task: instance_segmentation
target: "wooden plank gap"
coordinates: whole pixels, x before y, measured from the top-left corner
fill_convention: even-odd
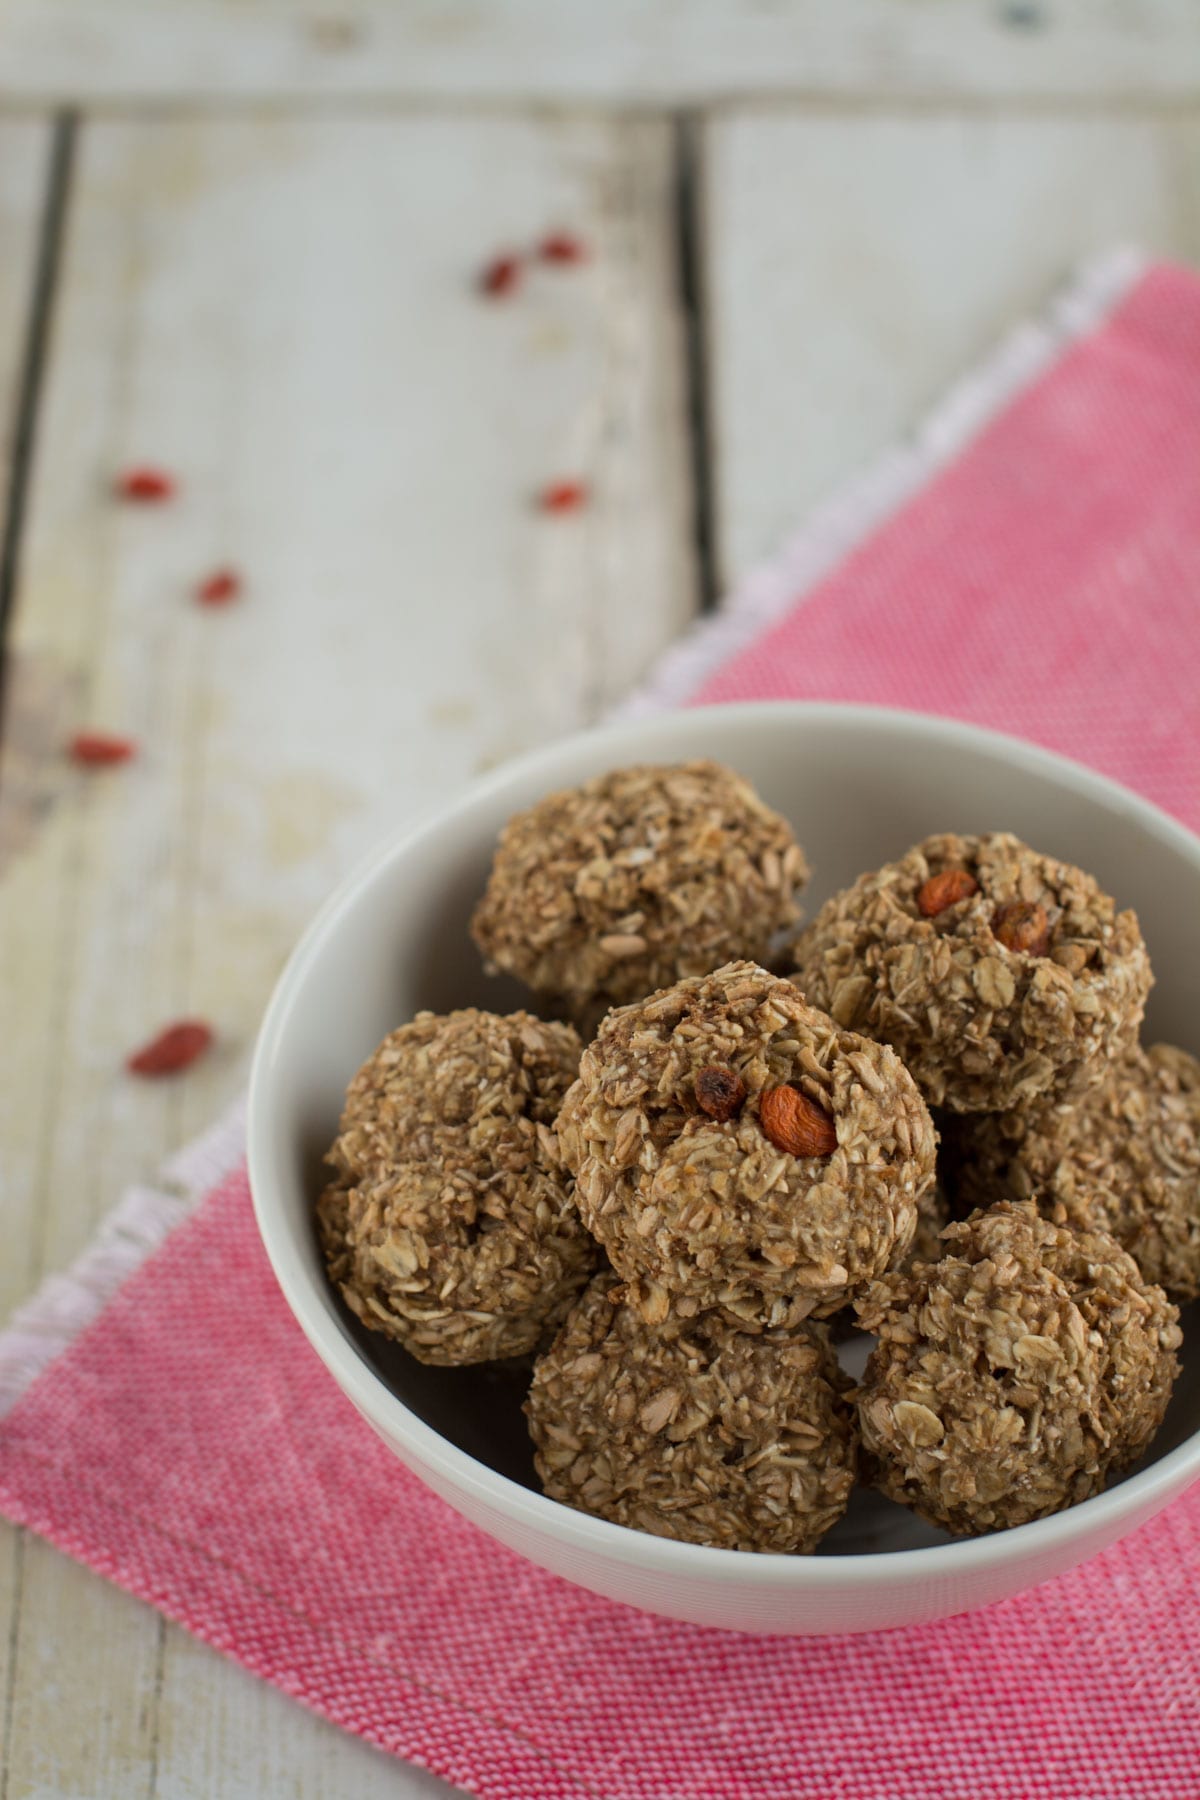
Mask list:
[[[703,143],[699,118],[686,110],[674,115],[673,134],[675,187],[674,208],[678,280],[683,321],[688,446],[691,469],[692,515],[691,526],[697,576],[698,609],[702,614],[714,611],[720,598],[716,555],[709,369],[709,351],[704,266],[704,225],[701,212],[703,189],[701,162]]]
[[[88,123],[268,123],[274,121],[314,124],[329,120],[421,121],[443,119],[504,121],[516,117],[551,127],[566,121],[638,125],[667,118],[718,118],[724,114],[770,114],[799,111],[836,121],[881,116],[936,120],[948,116],[1013,122],[1043,120],[1168,122],[1193,119],[1200,108],[1200,86],[1163,95],[1148,89],[1107,94],[1037,93],[1014,89],[982,94],[966,89],[894,91],[881,85],[835,91],[798,84],[760,88],[729,85],[695,101],[685,94],[591,96],[566,92],[557,97],[516,87],[494,94],[440,96],[422,92],[297,94],[265,89],[245,93],[96,95],[88,97],[85,108]],[[49,92],[25,101],[6,92],[1,97],[5,119],[33,118],[65,104],[65,96]]]
[[[25,343],[11,426],[12,453],[0,544],[0,657],[18,582],[21,539],[36,439],[37,419],[50,338],[52,313],[62,250],[77,131],[77,114],[66,110],[55,118],[26,325]],[[0,732],[3,724],[4,683],[0,680]]]
[[[166,1655],[167,1620],[160,1615],[157,1620],[153,1687],[149,1698],[153,1717],[149,1720],[150,1742],[147,1794],[147,1800],[157,1800],[160,1756],[159,1738]]]

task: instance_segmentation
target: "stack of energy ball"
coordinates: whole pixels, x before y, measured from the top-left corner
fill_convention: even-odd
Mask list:
[[[1137,1044],[1152,971],[1137,924],[1084,874],[1002,834],[934,837],[837,894],[796,937],[806,860],[788,825],[727,767],[697,763],[622,769],[546,799],[505,828],[472,931],[489,965],[524,979],[544,1014],[422,1013],[386,1039],[352,1081],[317,1216],[330,1275],[353,1313],[427,1362],[453,1365],[534,1355],[527,1410],[538,1472],[550,1497],[639,1530],[731,1549],[810,1553],[843,1512],[855,1481],[865,1481],[950,1532],[972,1536],[1024,1522],[1081,1501],[1141,1456],[1161,1423],[1178,1369],[1178,1303],[1200,1294],[1200,1064],[1180,1049]],[[832,1341],[849,1319],[878,1339],[857,1386],[840,1369]]]

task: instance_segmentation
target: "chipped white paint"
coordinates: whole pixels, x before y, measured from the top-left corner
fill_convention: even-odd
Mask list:
[[[1082,258],[1123,240],[1187,260],[1200,258],[1200,130],[1194,122],[1148,119],[868,116],[840,119],[780,107],[716,117],[707,128],[704,145],[711,398],[721,582],[730,587],[783,542],[811,509],[905,432],[1016,320],[1037,313]]]
[[[686,6],[647,0],[504,0],[504,4],[450,5],[444,0],[332,0],[299,8],[272,0],[174,0],[170,6],[149,6],[146,0],[8,0],[0,16],[0,66],[8,90],[37,97],[83,94],[89,97],[250,95],[582,99],[612,103],[701,101],[765,93],[914,96],[1174,96],[1195,92],[1200,78],[1200,49],[1193,0],[1128,0],[1100,6],[1096,0],[829,0],[690,0]]]

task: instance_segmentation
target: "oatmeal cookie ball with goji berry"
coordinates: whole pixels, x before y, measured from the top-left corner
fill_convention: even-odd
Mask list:
[[[636,1530],[722,1548],[809,1554],[844,1511],[855,1479],[857,1432],[843,1377],[823,1327],[805,1322],[790,1332],[745,1333],[713,1313],[655,1328],[610,1298],[613,1276],[598,1276],[575,1306],[552,1347],[538,1361],[526,1406],[539,1474],[548,1497]]]
[[[763,803],[747,781],[717,762],[696,761],[674,766],[635,766],[617,770],[551,796],[511,820],[500,838],[487,888],[472,922],[472,933],[490,966],[515,974],[548,1002],[594,1024],[609,1006],[635,1000],[683,976],[704,973],[737,956],[764,960],[776,939],[800,918],[795,896],[808,877],[805,858],[786,821]]]
[[[867,1469],[875,1485],[931,1522],[959,1535],[976,1535],[1020,1524],[1085,1500],[1143,1454],[1161,1423],[1178,1369],[1179,1315],[1158,1287],[1144,1282],[1131,1258],[1104,1232],[1075,1232],[1044,1221],[1031,1204],[1001,1203],[947,1230],[941,1261],[883,1277],[856,1306],[864,1328],[878,1335],[857,1394]]]
[[[1037,1104],[1008,1114],[964,1117],[955,1128],[952,1160],[958,1197],[965,1206],[981,1206],[1003,1197],[1036,1200],[1044,1215],[1057,1221],[1105,1229],[1135,1259],[1145,1279],[1160,1284],[1174,1301],[1184,1305],[1200,1296],[1200,1062],[1181,1049],[1160,1043],[1144,1050],[1136,1046],[1097,1087],[1076,1101]]]
[[[330,1278],[362,1323],[397,1340],[423,1363],[462,1364],[511,1357],[530,1351],[558,1324],[597,1264],[595,1247],[579,1219],[551,1125],[577,1069],[581,1045],[572,1027],[519,1013],[504,1017],[468,1008],[443,1016],[425,1012],[389,1035],[350,1083],[339,1132],[328,1157],[335,1176],[318,1204],[318,1223]]]
[[[736,962],[609,1014],[586,1051],[557,1123],[564,1161],[575,1171],[579,1211],[627,1285],[627,1297],[651,1325],[716,1307],[741,1327],[785,1328],[810,1315],[827,1316],[911,1246],[921,1197],[933,1181],[937,1137],[914,1082],[892,1050],[841,1028],[806,1004],[793,985],[748,962]]]
[[[838,1023],[889,1043],[898,1051],[930,1104],[961,1112],[1007,1110],[1048,1092],[1086,1086],[1135,1040],[1152,976],[1135,915],[1116,907],[1085,872],[1034,851],[1010,834],[971,837],[947,834],[929,838],[898,860],[864,876],[825,904],[797,943],[797,983],[811,1003],[828,1011]]]

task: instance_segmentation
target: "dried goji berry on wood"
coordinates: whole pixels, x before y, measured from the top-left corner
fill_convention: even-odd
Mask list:
[[[210,1026],[199,1020],[183,1020],[170,1025],[128,1058],[126,1065],[130,1072],[142,1076],[153,1077],[175,1074],[191,1066],[212,1043],[214,1034]]]
[[[109,766],[126,762],[135,756],[137,747],[133,739],[92,732],[80,732],[72,739],[69,748],[70,757],[77,763],[87,766]]]
[[[177,489],[174,477],[164,470],[149,466],[140,466],[129,469],[120,476],[116,484],[116,491],[121,498],[142,502],[159,502],[171,498]]]
[[[224,567],[215,571],[199,584],[196,591],[196,596],[200,603],[207,606],[221,606],[239,597],[242,590],[242,579],[235,569]]]

